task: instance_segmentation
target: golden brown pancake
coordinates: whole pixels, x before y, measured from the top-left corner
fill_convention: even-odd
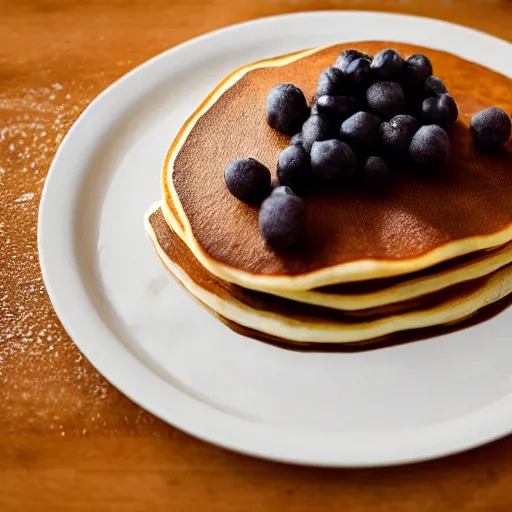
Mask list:
[[[200,265],[180,238],[169,227],[160,209],[149,215],[149,222],[156,236],[157,242],[165,251],[169,259],[175,263],[187,273],[197,284],[215,294],[232,297],[254,308],[264,311],[272,311],[280,314],[313,319],[315,318],[324,319],[328,318],[342,320],[347,322],[374,319],[407,311],[416,310],[437,304],[443,299],[457,296],[477,290],[483,280],[479,279],[453,286],[447,290],[437,291],[418,298],[376,308],[370,308],[359,311],[342,311],[314,305],[306,304],[257,291],[243,288],[235,284],[223,281],[208,272]]]
[[[496,105],[510,112],[512,108],[511,82],[509,78],[448,53],[403,44],[386,42],[363,42],[339,45],[263,62],[228,77],[205,101],[185,125],[169,151],[163,178],[166,219],[183,228],[186,243],[200,262],[219,277],[256,289],[302,290],[329,284],[397,275],[420,270],[457,256],[506,243],[512,239],[512,150],[509,142],[503,151],[494,154],[481,152],[474,145],[469,132],[470,117],[485,107]],[[434,66],[434,73],[444,81],[459,106],[459,119],[450,131],[451,151],[444,173],[437,177],[422,177],[410,169],[396,169],[389,192],[375,195],[357,186],[336,190],[311,190],[305,197],[307,212],[307,238],[302,246],[292,253],[280,254],[266,246],[258,231],[257,210],[238,201],[227,191],[223,176],[224,167],[233,158],[252,156],[267,165],[273,174],[279,153],[289,143],[289,138],[269,128],[265,119],[265,99],[271,87],[282,82],[294,82],[310,98],[314,95],[319,74],[326,67],[334,63],[339,52],[351,46],[372,54],[389,47],[395,48],[404,56],[418,52],[427,54]]]
[[[298,302],[335,309],[351,311],[368,309],[409,300],[438,292],[454,285],[485,276],[509,264],[512,260],[512,242],[496,248],[487,249],[448,260],[418,272],[392,277],[332,285],[310,290],[289,291],[281,290],[267,290],[270,294],[290,299]],[[173,231],[183,240],[184,236],[179,225],[173,224]],[[155,205],[151,211],[157,208]]]
[[[200,304],[237,334],[262,341],[266,343],[290,350],[324,352],[344,352],[365,351],[429,339],[445,335],[468,328],[491,319],[505,311],[512,304],[512,294],[500,300],[484,307],[478,311],[458,321],[445,324],[394,333],[368,340],[346,344],[324,344],[312,342],[295,342],[250,329],[236,323],[215,312],[203,303]]]
[[[265,334],[295,342],[310,342],[349,343],[384,336],[401,330],[447,323],[463,319],[490,303],[501,300],[512,288],[512,265],[489,276],[460,284],[443,291],[419,299],[385,307],[356,312],[334,310],[302,304],[266,294],[244,289],[236,285],[223,281],[209,273],[197,262],[181,239],[170,229],[159,209],[149,215],[147,229],[164,264],[187,289],[198,299],[219,315],[246,328],[257,330]]]

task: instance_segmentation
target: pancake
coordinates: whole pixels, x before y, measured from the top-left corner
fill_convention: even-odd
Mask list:
[[[220,316],[241,326],[284,340],[300,343],[352,343],[379,338],[396,332],[445,324],[466,318],[482,308],[507,296],[512,290],[512,265],[503,268],[486,277],[464,283],[432,298],[425,299],[423,303],[411,303],[407,313],[394,313],[389,307],[379,311],[373,310],[363,313],[344,312],[315,307],[306,310],[303,305],[261,293],[246,291],[236,285],[223,281],[207,272],[201,264],[195,260],[187,247],[169,227],[161,212],[157,211],[149,214],[146,223],[146,228],[164,265],[194,297]]]
[[[201,305],[232,330],[238,334],[286,349],[300,351],[331,352],[343,352],[366,351],[418,341],[430,339],[466,329],[480,323],[490,320],[508,308],[512,302],[512,294],[481,309],[473,314],[459,320],[445,324],[393,333],[378,338],[347,344],[329,344],[302,342],[294,342],[259,332],[253,329],[249,329],[234,322],[216,313],[203,304]]]
[[[512,199],[511,144],[499,153],[484,153],[476,149],[469,134],[470,117],[487,106],[496,105],[510,112],[512,108],[511,79],[448,53],[414,46],[388,42],[363,42],[314,49],[257,63],[234,72],[219,84],[184,125],[169,150],[163,172],[164,214],[173,228],[181,227],[185,242],[199,262],[214,275],[244,287],[260,290],[302,291],[333,284],[395,276],[418,271],[455,257],[508,243],[512,240]],[[388,47],[394,47],[403,55],[419,52],[426,53],[433,62],[435,74],[443,80],[459,105],[459,119],[451,129],[451,150],[444,174],[435,178],[420,177],[408,169],[396,170],[388,193],[376,195],[357,187],[335,190],[313,190],[305,196],[308,235],[304,244],[294,253],[278,254],[266,246],[258,231],[256,208],[240,203],[226,189],[223,177],[224,166],[233,158],[252,156],[266,165],[274,173],[279,152],[289,143],[289,138],[269,128],[265,120],[265,98],[272,85],[288,81],[300,86],[308,98],[313,97],[320,72],[335,61],[338,53],[351,46],[371,54]]]
[[[339,285],[333,285],[317,289],[301,291],[265,290],[270,294],[307,304],[348,311],[363,310],[410,300],[440,291],[458,284],[485,276],[512,262],[512,242],[492,250],[482,250],[471,256],[467,255],[441,263],[429,269],[406,275],[388,278],[376,279],[371,281],[351,282]],[[184,242],[184,236],[178,223],[173,222],[173,230]]]

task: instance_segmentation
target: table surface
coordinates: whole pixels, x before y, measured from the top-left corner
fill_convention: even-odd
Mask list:
[[[199,34],[237,22],[266,15],[327,8],[364,9],[404,12],[454,21],[512,40],[512,1],[504,0],[367,1],[363,0],[260,0],[253,2],[230,0],[92,0],[83,2],[58,0],[0,0],[0,279],[0,511],[10,511],[207,511],[327,510],[401,512],[458,510],[487,512],[508,511],[512,509],[512,437],[462,455],[413,466],[371,470],[322,470],[294,467],[247,458],[200,442],[152,417],[112,388],[91,366],[68,337],[54,313],[42,283],[37,254],[37,209],[45,177],[56,149],[71,124],[94,97],[121,75],[159,52]]]

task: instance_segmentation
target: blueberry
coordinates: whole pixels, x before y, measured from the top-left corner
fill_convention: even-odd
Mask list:
[[[343,122],[340,129],[341,137],[355,150],[359,152],[363,151],[367,153],[377,145],[380,135],[380,119],[372,114],[361,111],[353,115]]]
[[[362,172],[363,180],[366,185],[372,188],[380,188],[388,181],[389,175],[388,169],[386,163],[382,158],[375,156],[371,156],[366,159]]]
[[[447,89],[446,87],[440,78],[433,76],[428,76],[425,80],[424,85],[424,89],[427,96],[435,96],[447,93]]]
[[[396,78],[400,76],[404,63],[404,61],[398,52],[392,49],[387,49],[381,51],[375,55],[371,63],[372,70],[376,79],[383,80],[388,80]]]
[[[414,135],[409,146],[409,154],[412,162],[422,169],[429,169],[440,168],[448,156],[450,143],[448,135],[444,129],[437,125],[424,125]]]
[[[348,66],[351,62],[357,59],[362,58],[366,59],[371,60],[370,56],[357,50],[353,49],[349,49],[341,52],[337,59],[336,63],[336,67],[340,69],[341,71],[345,73]]]
[[[452,96],[446,93],[441,94],[441,95],[425,99],[422,104],[422,116],[427,122],[437,124],[443,128],[447,128],[456,121],[458,114],[458,108],[456,103]]]
[[[376,82],[369,87],[366,92],[366,98],[368,106],[374,113],[384,119],[388,119],[405,111],[405,97],[401,85],[395,82]]]
[[[413,136],[418,129],[420,125],[417,119],[409,115],[398,115],[386,122],[382,123],[380,127],[381,147],[383,153],[390,156],[397,157],[406,153]]]
[[[290,141],[290,145],[297,145],[302,146],[303,141],[302,132],[298,132],[298,133],[291,137]]]
[[[293,145],[284,149],[280,154],[277,166],[277,176],[279,184],[290,187],[295,193],[303,190],[310,172],[310,159],[309,154],[305,151],[301,145]]]
[[[311,151],[312,144],[316,141],[328,140],[336,137],[336,125],[330,120],[318,115],[313,115],[305,122],[302,128],[302,136],[303,140],[302,145],[307,152]]]
[[[271,194],[262,204],[259,213],[259,226],[260,232],[265,241],[273,248],[279,250],[288,249],[298,242],[304,230],[306,217],[304,201],[293,193],[289,187],[280,186],[274,189]]]
[[[320,115],[329,116],[340,121],[344,120],[355,112],[357,104],[354,98],[347,96],[334,96],[324,95],[319,97],[316,103],[316,109]]]
[[[346,68],[345,72],[347,84],[347,87],[350,91],[359,92],[370,84],[372,79],[372,74],[370,64],[370,60],[366,58],[357,58],[349,63]]]
[[[507,113],[502,109],[498,107],[491,107],[481,111],[473,116],[471,120],[471,131],[476,141],[480,144],[491,148],[501,146],[507,142],[511,133],[511,121]]]
[[[353,173],[357,163],[355,154],[348,145],[338,140],[331,140],[314,142],[311,151],[311,168],[313,176],[322,182],[331,183],[339,183],[349,178]]]
[[[303,93],[299,88],[292,84],[286,83],[282,83],[272,88],[267,97],[266,104],[266,111],[267,123],[273,128],[285,134],[292,135],[300,131],[302,125],[309,115],[309,111],[305,97]]]
[[[427,77],[431,76],[433,72],[433,68],[430,60],[424,54],[413,54],[405,60],[404,70],[406,81],[413,83],[423,83]]]
[[[224,173],[225,180],[227,188],[235,197],[244,202],[250,204],[258,204],[270,193],[271,185],[271,177],[269,169],[254,158],[243,158],[232,160],[226,167]]]
[[[339,95],[343,94],[345,86],[345,77],[343,72],[338,68],[333,66],[325,69],[322,72],[319,79],[317,93],[318,91],[318,96],[329,95]]]

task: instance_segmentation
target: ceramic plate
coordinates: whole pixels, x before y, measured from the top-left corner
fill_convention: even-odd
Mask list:
[[[243,453],[286,462],[327,466],[378,466],[423,460],[465,450],[512,432],[512,309],[477,327],[434,339],[361,353],[307,353],[284,350],[233,333],[194,302],[166,272],[143,229],[143,214],[160,195],[160,171],[166,151],[181,124],[213,87],[229,72],[251,62],[322,44],[362,40],[394,40],[446,50],[512,76],[512,44],[463,27],[429,19],[376,13],[346,12],[313,12],[261,19],[210,33],[167,51],[129,73],[99,96],[87,109],[66,136],[51,167],[42,198],[39,223],[39,248],[44,279],[57,314],[75,343],[98,370],[117,388],[154,415],[201,439]]]

